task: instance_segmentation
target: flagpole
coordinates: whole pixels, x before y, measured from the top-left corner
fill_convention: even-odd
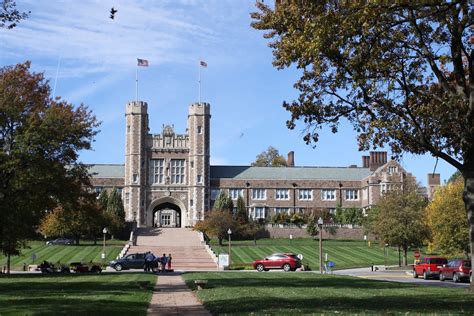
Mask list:
[[[138,103],[138,66],[136,66],[136,100]]]
[[[199,70],[198,86],[199,88],[198,99],[199,105],[201,102],[201,66],[200,61],[198,64]]]

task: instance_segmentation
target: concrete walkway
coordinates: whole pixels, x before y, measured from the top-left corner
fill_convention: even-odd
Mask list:
[[[186,285],[179,272],[160,274],[154,289],[151,301],[147,311],[147,315],[211,315],[198,300],[195,295]]]

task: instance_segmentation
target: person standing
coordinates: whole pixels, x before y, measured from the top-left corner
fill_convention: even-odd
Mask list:
[[[166,266],[168,259],[166,256],[165,252],[161,258],[161,268],[162,272],[166,272]]]
[[[171,270],[172,255],[170,254],[169,253],[167,260],[167,269],[170,270]]]
[[[145,256],[145,272],[148,272],[153,271],[153,262],[155,261],[155,257],[152,252],[147,252]]]

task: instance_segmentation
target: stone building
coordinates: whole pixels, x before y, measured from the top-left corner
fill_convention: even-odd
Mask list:
[[[353,207],[368,208],[376,204],[383,193],[400,185],[405,177],[413,177],[395,161],[387,161],[387,152],[370,152],[369,156],[362,156],[362,167],[354,165],[346,167],[302,167],[294,165],[294,152],[288,154],[288,167],[220,166],[210,166],[210,105],[206,103],[194,103],[189,106],[188,112],[187,131],[183,134],[176,134],[173,125],[164,125],[160,134],[150,134],[146,102],[129,102],[126,107],[126,124],[125,165],[91,165],[90,170],[93,176],[93,184],[97,191],[117,187],[122,193],[127,221],[136,222],[138,227],[178,227],[193,226],[198,220],[202,220],[220,191],[224,190],[235,202],[239,195],[243,197],[250,217],[255,219],[264,218],[283,212],[290,214],[311,209],[327,209],[332,212],[339,205],[343,208]],[[439,174],[431,177],[430,188],[439,184]]]

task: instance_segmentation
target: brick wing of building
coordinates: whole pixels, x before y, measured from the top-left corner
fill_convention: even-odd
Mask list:
[[[126,107],[125,154],[125,164],[100,164],[90,166],[93,184],[97,192],[115,187],[122,192],[127,221],[136,222],[138,227],[180,227],[193,226],[198,220],[202,220],[221,190],[225,191],[235,201],[240,194],[246,203],[249,216],[255,219],[268,218],[277,213],[284,212],[290,214],[310,209],[327,209],[333,212],[339,204],[343,208],[353,207],[362,208],[369,208],[377,203],[383,193],[401,184],[403,177],[413,177],[395,161],[387,161],[387,152],[370,152],[369,156],[362,156],[362,166],[332,167],[294,166],[294,152],[288,154],[289,167],[219,166],[210,166],[210,105],[206,103],[194,103],[189,106],[186,134],[176,134],[173,125],[164,125],[161,134],[150,134],[146,102],[129,102]],[[439,184],[439,175],[435,174],[428,178],[430,188]]]

